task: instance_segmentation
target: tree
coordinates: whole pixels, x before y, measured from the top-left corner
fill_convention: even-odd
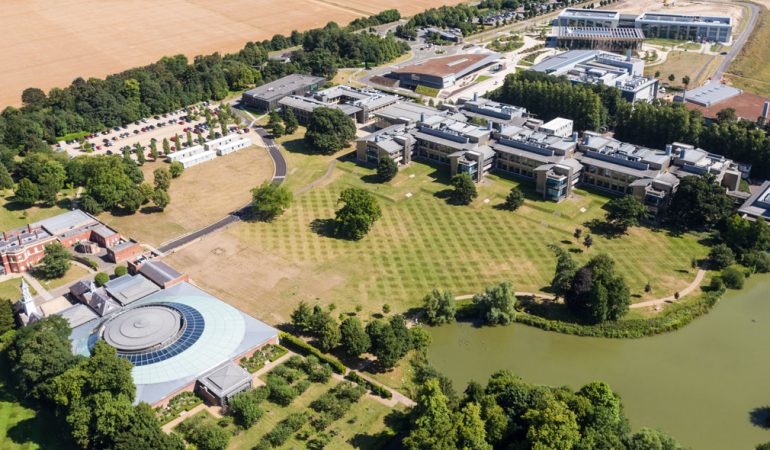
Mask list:
[[[152,196],[152,200],[156,207],[162,211],[169,205],[171,200],[170,196],[167,191],[159,189],[154,189]]]
[[[159,155],[157,147],[157,141],[153,139],[150,143],[150,152],[151,156],[155,162],[158,159]]]
[[[689,85],[691,80],[688,74],[682,77],[682,83],[685,87],[686,90]]]
[[[451,196],[452,201],[457,204],[466,205],[470,204],[472,200],[476,198],[478,195],[475,184],[469,175],[465,173],[461,173],[452,177],[451,182],[453,189]]]
[[[285,131],[281,116],[274,110],[270,113],[268,122],[267,127],[270,130],[273,137],[276,138],[283,136]]]
[[[14,187],[14,183],[12,178],[7,168],[4,164],[0,163],[0,189],[10,189]]]
[[[291,204],[293,200],[293,194],[284,185],[276,185],[266,180],[263,184],[251,190],[252,200],[251,205],[254,216],[260,220],[271,221],[282,214]]]
[[[55,160],[49,160],[44,164],[40,173],[37,178],[39,194],[40,199],[50,204],[55,203],[58,192],[63,188],[67,176],[64,168],[62,164]]]
[[[368,351],[371,345],[369,337],[364,330],[360,321],[354,317],[348,317],[341,323],[340,330],[340,342],[343,352],[351,358],[356,358]]]
[[[548,247],[553,251],[556,256],[557,260],[554,277],[551,282],[551,286],[554,292],[557,297],[563,297],[569,289],[573,279],[577,270],[577,265],[570,253],[552,244]]]
[[[487,287],[483,293],[474,295],[473,301],[477,306],[479,312],[479,316],[485,323],[489,325],[508,324],[513,322],[516,313],[514,307],[516,299],[514,291],[510,283],[505,282],[497,286]]]
[[[259,399],[254,395],[254,391],[248,391],[246,392],[242,392],[233,396],[228,405],[229,412],[240,426],[244,428],[248,428],[252,426],[257,422],[264,412],[259,406]]]
[[[26,205],[32,205],[39,199],[40,195],[38,187],[28,178],[23,178],[17,185],[14,195],[14,200],[19,203]]]
[[[8,347],[6,352],[14,379],[16,388],[24,395],[39,400],[49,400],[53,398],[52,387],[52,380],[65,372],[76,363],[76,357],[73,355],[69,338],[71,331],[67,320],[59,315],[50,315],[17,331]]]
[[[137,162],[139,166],[143,166],[145,164],[146,160],[145,150],[143,146],[139,143],[137,143],[135,147],[135,153],[137,158]]]
[[[377,357],[377,361],[383,368],[388,369],[393,367],[397,363],[401,356],[401,343],[394,332],[393,328],[386,322],[380,319],[377,319],[366,325],[366,332],[369,337],[371,343],[370,352]]]
[[[318,336],[318,345],[321,350],[325,352],[329,352],[339,344],[341,337],[339,326],[334,319],[330,318],[330,320],[325,321],[322,327],[317,330]]]
[[[84,195],[80,197],[80,208],[85,212],[93,215],[97,215],[103,211],[103,209],[99,203],[95,199],[89,195]]]
[[[100,273],[97,273],[94,280],[96,285],[100,287],[105,285],[109,280],[110,279],[108,274],[103,272],[98,272]]]
[[[231,436],[230,432],[213,422],[203,422],[191,429],[187,436],[187,440],[194,445],[197,450],[224,450],[229,443]]]
[[[151,184],[144,182],[137,186],[137,188],[140,192],[142,196],[145,200],[143,203],[144,204],[148,203],[152,198],[155,190]]]
[[[519,187],[513,187],[507,196],[503,206],[506,210],[514,211],[520,207],[524,202],[525,198],[523,193]]]
[[[160,167],[153,171],[155,189],[158,189],[166,191],[169,189],[171,181],[171,175],[168,169]]]
[[[709,260],[713,269],[720,270],[735,263],[735,256],[732,250],[724,243],[720,243],[711,248],[709,254]]]
[[[730,289],[734,289],[739,290],[743,288],[745,277],[741,271],[734,267],[725,267],[721,272],[720,276],[725,286]]]
[[[587,264],[577,271],[565,296],[565,302],[572,311],[586,322],[595,324],[610,320],[615,321],[625,315],[628,310],[630,302],[630,293],[623,277],[615,273],[614,262],[607,254],[599,254],[590,260]]]
[[[642,428],[631,436],[627,443],[627,450],[680,450],[683,448],[675,439],[660,431],[648,428]]]
[[[46,96],[43,90],[36,88],[32,87],[24,90],[21,95],[22,103],[27,107],[40,107],[44,106],[46,100]]]
[[[670,74],[668,77],[668,80],[671,82],[673,82],[676,78],[674,74]]]
[[[457,448],[472,450],[492,450],[492,447],[486,440],[485,422],[481,419],[481,407],[476,403],[467,403],[461,410],[454,414],[454,418]]]
[[[129,188],[124,194],[121,204],[124,211],[130,214],[134,213],[148,200],[140,188],[134,186]]]
[[[122,265],[121,265],[114,267],[114,274],[116,277],[120,277],[128,274],[128,270],[126,266]]]
[[[296,309],[291,313],[291,323],[298,331],[300,333],[304,334],[310,331],[312,322],[313,312],[307,303],[301,301]]]
[[[35,269],[40,275],[46,279],[54,279],[63,277],[67,272],[71,265],[71,253],[61,244],[57,242],[57,243],[50,244],[45,247],[45,255],[41,261],[41,265]]]
[[[456,308],[454,295],[448,291],[442,292],[434,288],[430,293],[423,298],[423,302],[425,311],[426,322],[431,325],[435,325],[455,322]]]
[[[285,127],[285,133],[288,135],[294,134],[297,130],[299,126],[298,121],[292,109],[287,108],[283,115],[283,119]]]
[[[721,124],[728,124],[732,123],[737,122],[738,118],[736,112],[734,108],[725,108],[716,113],[717,122]]]
[[[0,336],[4,335],[7,332],[15,328],[15,318],[13,310],[12,302],[8,299],[2,299],[0,302]]]
[[[686,229],[710,229],[721,223],[732,214],[733,202],[722,187],[718,185],[715,179],[711,174],[704,176],[692,176],[681,179],[678,189],[674,194],[667,215],[668,219],[676,225]]]
[[[355,138],[356,128],[353,120],[340,110],[324,107],[319,107],[313,111],[308,122],[305,138],[312,146],[318,149],[321,153],[328,154],[336,153],[345,147]]]
[[[188,147],[192,147],[194,144],[191,131],[188,129],[186,132],[186,141],[188,145]]]
[[[175,161],[170,163],[169,167],[169,171],[171,175],[172,178],[178,178],[184,171],[184,166],[181,162],[177,161]]]
[[[532,449],[570,449],[581,439],[575,413],[563,402],[554,398],[550,394],[542,407],[528,410],[523,417],[529,424],[526,436]]]
[[[589,234],[587,234],[584,239],[583,243],[586,248],[590,248],[591,247],[593,243],[593,239],[591,235]]]
[[[377,175],[381,182],[387,182],[391,180],[395,177],[398,172],[398,165],[392,158],[388,157],[383,157],[379,159],[377,167]]]
[[[607,222],[618,231],[624,233],[629,227],[638,225],[641,219],[645,217],[647,213],[646,207],[632,195],[624,195],[626,196],[613,198],[606,204],[605,209],[607,210],[606,217]]]
[[[436,378],[432,378],[427,380],[418,395],[417,402],[414,412],[415,419],[409,435],[403,439],[403,445],[408,450],[448,450],[457,448],[457,435],[454,431],[455,425],[446,395],[442,391]]]
[[[359,240],[363,238],[369,231],[371,227],[382,215],[381,210],[374,196],[366,190],[358,188],[348,188],[343,190],[339,198],[338,203],[344,203],[343,207],[338,210],[335,215],[334,228],[334,234],[344,239]]]
[[[153,409],[145,403],[140,403],[134,408],[132,420],[128,428],[117,433],[114,437],[114,444],[112,448],[115,450],[154,450],[158,449],[169,450],[184,450],[185,446],[178,434],[167,434],[161,430],[160,425]]]
[[[164,138],[162,142],[162,147],[164,155],[168,155],[171,153],[169,140],[166,138]]]

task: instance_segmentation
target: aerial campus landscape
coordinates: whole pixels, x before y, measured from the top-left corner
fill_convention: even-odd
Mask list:
[[[770,2],[706,0],[516,0],[377,2],[313,0],[30,1],[13,0],[2,6],[0,61],[0,449],[624,449],[770,449],[770,326],[770,54]]]

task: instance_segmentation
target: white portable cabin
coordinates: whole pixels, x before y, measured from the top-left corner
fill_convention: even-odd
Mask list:
[[[251,139],[246,138],[242,138],[227,144],[219,146],[216,151],[219,156],[230,154],[252,145]]]

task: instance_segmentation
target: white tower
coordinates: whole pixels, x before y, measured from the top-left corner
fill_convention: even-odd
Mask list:
[[[42,318],[42,315],[35,304],[31,293],[29,287],[24,278],[22,278],[21,284],[22,298],[21,300],[23,307],[25,313],[30,320],[34,317],[38,318]]]

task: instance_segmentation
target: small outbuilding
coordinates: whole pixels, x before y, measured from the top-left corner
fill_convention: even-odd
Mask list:
[[[196,391],[209,403],[227,408],[229,401],[236,394],[249,390],[252,386],[252,375],[246,370],[232,361],[228,361],[198,379],[196,385]]]

